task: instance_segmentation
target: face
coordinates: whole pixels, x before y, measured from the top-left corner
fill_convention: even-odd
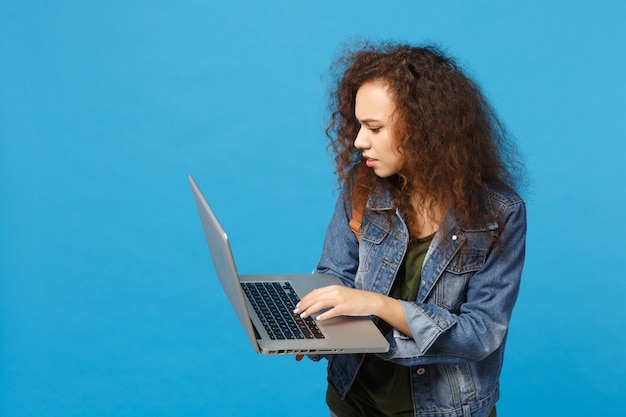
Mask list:
[[[400,154],[395,144],[393,133],[393,115],[395,108],[395,102],[390,92],[385,84],[381,82],[366,82],[357,90],[355,108],[355,115],[361,126],[354,143],[355,147],[361,150],[367,166],[373,169],[376,175],[382,178],[387,178],[397,173],[400,168]]]

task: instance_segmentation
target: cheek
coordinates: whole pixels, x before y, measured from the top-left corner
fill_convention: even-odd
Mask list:
[[[385,133],[384,133],[378,136],[378,143],[379,149],[383,150],[386,153],[391,153],[394,147],[393,146],[393,141],[390,136]]]
[[[393,141],[390,141],[389,147],[388,148],[388,152],[392,161],[393,161],[396,171],[400,169],[402,165],[402,156],[398,148]]]
[[[390,137],[386,137],[384,143],[384,145],[385,153],[389,155],[391,158],[400,160],[400,156],[401,156],[397,146],[396,145],[394,140]]]

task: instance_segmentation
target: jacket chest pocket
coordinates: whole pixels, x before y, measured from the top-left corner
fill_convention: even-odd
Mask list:
[[[384,255],[379,252],[384,249],[384,245],[380,245],[388,234],[388,231],[373,223],[375,222],[365,222],[361,231],[361,240],[359,246],[359,261],[358,272],[367,272],[375,268]]]
[[[405,251],[405,246],[404,239],[400,236],[396,235],[383,225],[373,222],[369,222],[364,224],[361,234],[361,239],[359,247],[359,264],[355,280],[355,287],[361,289],[380,293],[384,293],[388,292],[392,285],[396,272],[402,261],[402,257]]]
[[[436,304],[454,313],[458,313],[462,304],[466,301],[466,292],[469,281],[475,272],[479,270],[484,266],[486,255],[486,251],[466,247],[462,247],[450,261],[436,286],[435,294],[436,300]]]

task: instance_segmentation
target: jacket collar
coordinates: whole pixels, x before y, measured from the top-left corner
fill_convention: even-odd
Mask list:
[[[389,210],[393,209],[395,206],[394,200],[388,188],[378,184],[375,188],[371,195],[366,204],[366,208],[374,211]]]
[[[492,230],[496,229],[498,226],[496,222],[487,222],[480,225],[469,227],[460,222],[454,212],[454,209],[450,209],[446,215],[440,228],[449,232],[452,231],[456,232],[460,231],[469,232]],[[394,200],[388,188],[378,184],[371,195],[366,204],[366,208],[375,211],[387,211],[395,208]],[[487,204],[486,209],[493,212],[491,205]]]

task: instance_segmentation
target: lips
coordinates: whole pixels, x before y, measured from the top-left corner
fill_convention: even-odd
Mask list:
[[[363,156],[366,164],[366,166],[371,167],[377,162],[377,160],[366,156],[365,155]]]

